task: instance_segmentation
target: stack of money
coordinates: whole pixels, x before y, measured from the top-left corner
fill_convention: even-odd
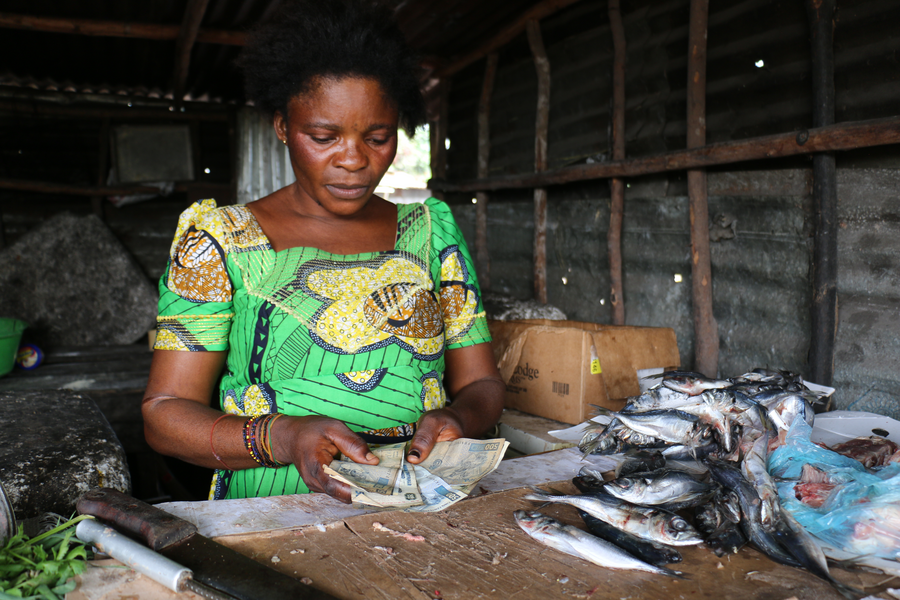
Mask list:
[[[329,476],[350,486],[353,505],[423,512],[439,511],[466,497],[480,480],[498,466],[509,444],[505,439],[480,440],[461,438],[453,441],[437,443],[426,460],[414,466],[405,460],[407,450],[405,442],[371,449],[380,461],[375,467],[346,460],[336,460],[323,468]]]

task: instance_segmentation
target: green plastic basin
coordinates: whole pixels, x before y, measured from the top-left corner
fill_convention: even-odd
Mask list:
[[[11,371],[14,365],[17,352],[23,332],[27,326],[25,322],[12,318],[0,318],[0,376],[4,376]]]

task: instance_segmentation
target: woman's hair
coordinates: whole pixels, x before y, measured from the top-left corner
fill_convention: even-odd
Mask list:
[[[426,121],[425,104],[419,86],[420,65],[395,24],[390,10],[372,0],[295,0],[287,3],[252,32],[237,62],[244,75],[246,96],[261,110],[271,116],[277,111],[287,117],[287,105],[293,97],[311,91],[319,77],[363,77],[377,80],[398,109],[400,126],[410,135]]]

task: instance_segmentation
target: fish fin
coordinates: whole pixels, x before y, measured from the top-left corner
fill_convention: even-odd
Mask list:
[[[666,567],[659,567],[661,573],[679,580],[689,580],[689,577],[683,573]]]

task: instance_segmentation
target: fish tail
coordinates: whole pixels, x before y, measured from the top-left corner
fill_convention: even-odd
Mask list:
[[[681,580],[689,580],[689,577],[683,573],[666,567],[658,567],[659,573],[665,575]]]
[[[538,502],[542,502],[549,503],[550,494],[534,485],[530,485],[529,488],[533,491],[523,496],[523,499]]]
[[[607,408],[594,404],[590,404],[590,406],[595,407],[597,415],[610,416],[615,416],[617,413]]]

